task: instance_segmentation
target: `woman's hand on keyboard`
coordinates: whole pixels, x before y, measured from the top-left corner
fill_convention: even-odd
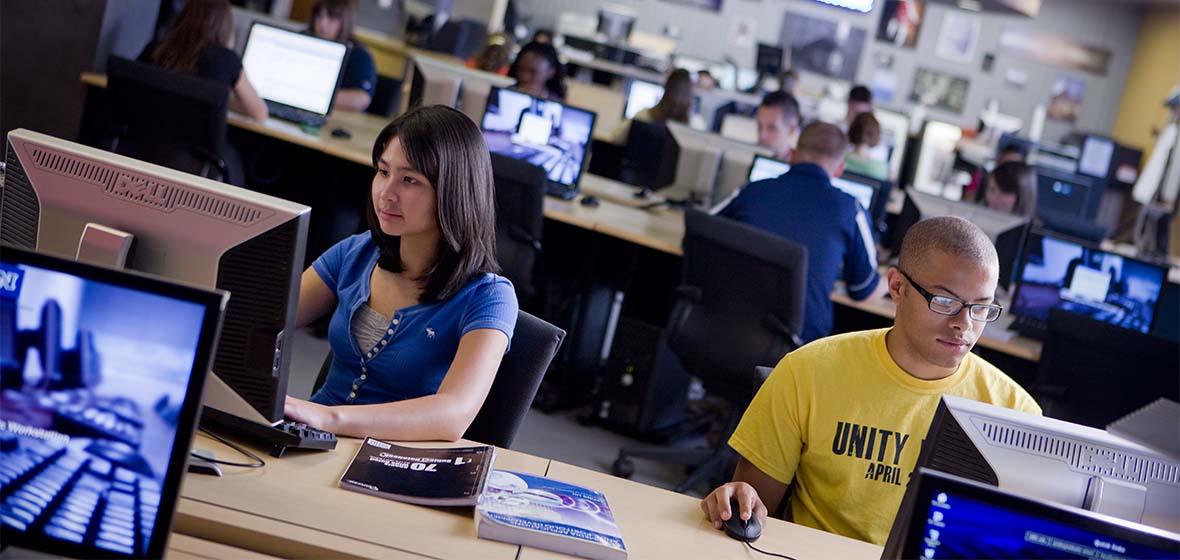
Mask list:
[[[293,397],[287,396],[285,400],[285,410],[284,415],[287,419],[297,422],[301,422],[311,427],[331,432],[335,432],[332,425],[334,417],[330,407]]]

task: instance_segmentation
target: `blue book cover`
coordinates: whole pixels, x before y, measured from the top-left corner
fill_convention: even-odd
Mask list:
[[[610,508],[603,494],[594,490],[548,478],[501,470],[492,470],[475,510],[478,537],[546,549],[587,558],[610,560],[622,560],[628,556]]]

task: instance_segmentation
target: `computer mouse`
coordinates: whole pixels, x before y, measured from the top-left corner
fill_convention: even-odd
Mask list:
[[[595,207],[599,206],[599,199],[592,195],[584,195],[580,200],[580,204],[587,207]]]
[[[760,521],[752,514],[749,520],[744,521],[740,518],[739,511],[739,506],[736,499],[731,498],[730,503],[731,516],[729,520],[725,521],[723,527],[726,534],[732,538],[745,542],[751,542],[755,541],[760,537],[762,528]]]
[[[338,127],[331,130],[330,135],[336,138],[346,139],[351,138],[351,133],[347,130],[343,128]]]

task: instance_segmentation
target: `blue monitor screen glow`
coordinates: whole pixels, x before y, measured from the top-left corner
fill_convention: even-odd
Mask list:
[[[1047,322],[1050,308],[1058,307],[1103,321],[1147,334],[1151,328],[1167,272],[1165,268],[1094,248],[1069,240],[1034,231],[1028,235],[1021,266],[1016,274],[1017,288],[1013,298],[1012,313]]]
[[[664,93],[664,87],[658,84],[637,80],[633,80],[630,85],[625,105],[624,115],[626,119],[632,119],[640,112],[644,110],[655,106],[660,100]]]
[[[34,255],[35,259],[64,265],[30,264],[25,252],[7,248],[0,264],[0,405],[0,525],[4,540],[21,547],[74,556],[123,557],[158,557],[162,554],[188,450],[206,371],[209,367],[222,296],[131,275]],[[174,294],[155,286],[174,286]],[[203,300],[184,293],[205,294]]]
[[[555,101],[543,100],[512,90],[492,87],[481,125],[485,140],[491,152],[526,161],[545,169],[550,182],[569,187],[575,186],[580,178],[596,115],[592,112],[568,106]]]

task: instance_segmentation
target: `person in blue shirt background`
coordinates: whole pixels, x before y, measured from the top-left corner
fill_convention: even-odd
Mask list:
[[[347,60],[332,109],[362,112],[368,108],[376,91],[377,77],[377,70],[372,56],[365,47],[354,39],[353,34],[355,26],[355,8],[350,0],[318,0],[312,10],[310,32],[317,37],[346,43],[349,47]]]
[[[342,435],[400,440],[455,440],[461,437],[483,403],[511,339],[519,308],[511,282],[496,274],[493,177],[488,149],[478,128],[463,112],[438,105],[416,108],[395,119],[378,135],[373,152],[375,174],[365,209],[370,231],[347,238],[324,253],[302,276],[296,323],[301,327],[331,312],[329,332],[333,358],[325,384],[307,401],[287,396],[285,413],[290,419]]]
[[[791,156],[791,169],[779,177],[750,183],[718,214],[754,226],[806,246],[808,255],[803,341],[808,342],[832,334],[833,314],[830,294],[837,278],[842,275],[850,296],[857,301],[884,294],[884,284],[879,281],[875,244],[871,231],[869,214],[853,197],[832,186],[829,179],[843,173],[847,138],[836,125],[816,122],[805,127]]]

